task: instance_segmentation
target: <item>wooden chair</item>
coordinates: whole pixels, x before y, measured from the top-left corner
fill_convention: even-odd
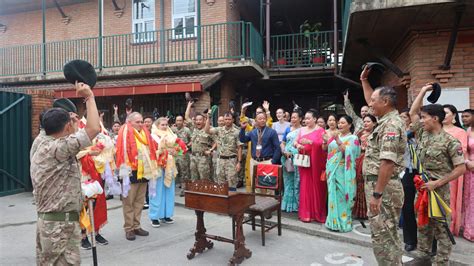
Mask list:
[[[257,171],[258,165],[255,165],[253,171],[252,193],[255,194],[255,204],[250,206],[245,212],[248,216],[243,223],[252,224],[252,229],[254,232],[257,225],[261,228],[261,232],[262,246],[265,246],[265,233],[276,227],[278,228],[278,235],[281,236],[281,205],[283,188],[282,167],[278,165],[276,166],[277,172],[276,174],[277,182],[275,187],[262,186],[259,182]],[[277,224],[272,225],[265,221],[266,217],[270,216],[276,211],[277,213]],[[261,189],[265,189],[268,191],[273,191],[274,195],[255,192],[256,187]],[[260,216],[260,223],[256,223],[255,217]]]

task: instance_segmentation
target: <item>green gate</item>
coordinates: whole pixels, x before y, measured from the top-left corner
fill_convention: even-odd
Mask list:
[[[31,190],[29,151],[31,142],[31,96],[24,94],[0,91],[0,196],[3,196]]]

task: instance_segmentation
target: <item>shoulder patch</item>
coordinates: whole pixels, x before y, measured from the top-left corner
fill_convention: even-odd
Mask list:
[[[398,134],[394,132],[387,132],[384,137],[384,140],[387,141],[395,141],[396,138]]]

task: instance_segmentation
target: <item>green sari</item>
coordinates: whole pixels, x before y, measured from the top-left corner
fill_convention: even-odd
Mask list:
[[[336,142],[334,139],[329,140],[328,151],[328,156],[326,168],[326,172],[328,188],[328,214],[325,225],[331,230],[343,232],[348,232],[352,230],[352,206],[353,208],[356,192],[356,160],[360,155],[361,149],[357,136],[350,134],[339,138],[345,147],[345,152],[340,151]]]

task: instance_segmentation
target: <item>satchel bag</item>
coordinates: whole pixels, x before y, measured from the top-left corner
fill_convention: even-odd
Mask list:
[[[290,157],[291,158],[287,158],[285,162],[285,168],[288,173],[291,173],[295,171],[295,168],[294,167],[292,158]]]
[[[299,167],[303,167],[307,168],[310,167],[310,156],[305,154],[296,154],[294,157],[294,165],[298,166]]]

